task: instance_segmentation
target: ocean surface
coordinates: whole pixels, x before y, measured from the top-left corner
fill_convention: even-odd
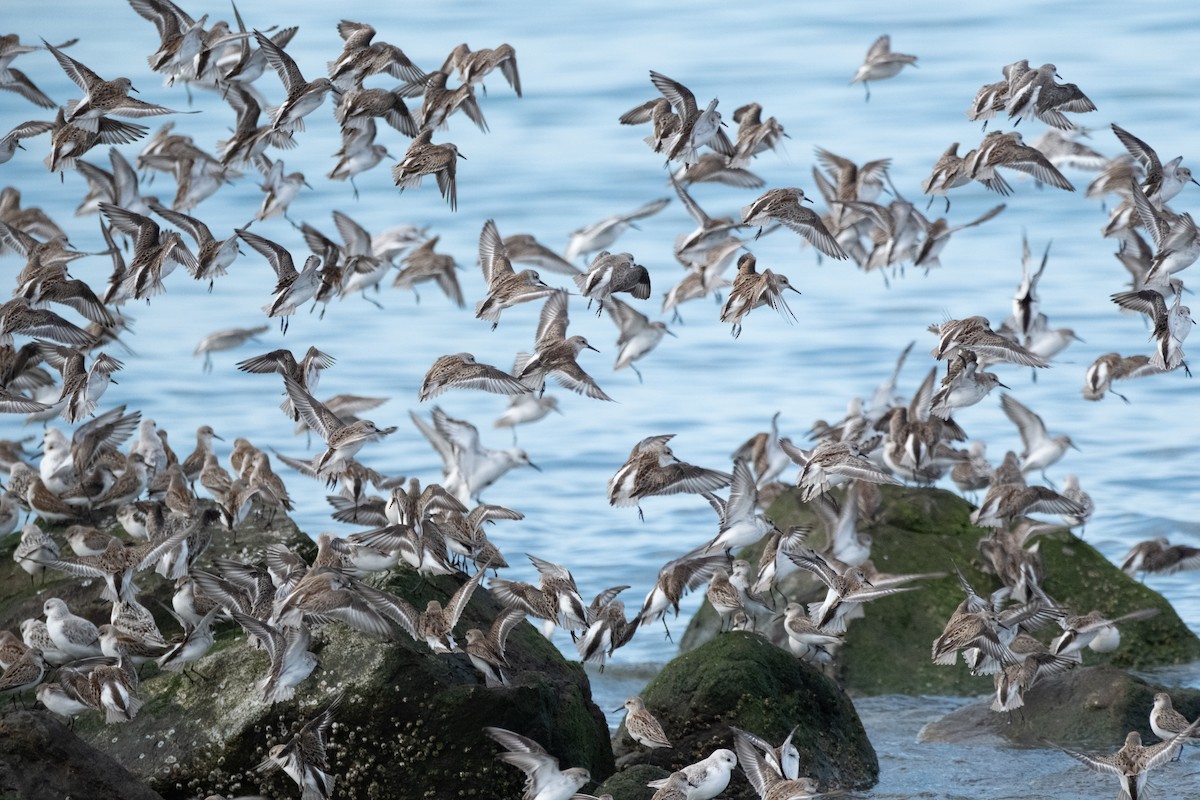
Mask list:
[[[921,183],[951,141],[969,151],[984,134],[963,116],[977,89],[1012,61],[1054,62],[1063,80],[1078,84],[1100,110],[1076,119],[1092,131],[1088,144],[1111,156],[1123,150],[1107,126],[1116,121],[1169,159],[1180,153],[1196,169],[1200,63],[1189,57],[1200,25],[1200,8],[1188,3],[861,3],[649,4],[618,0],[604,3],[431,3],[402,5],[258,3],[242,8],[248,26],[300,25],[288,50],[308,78],[321,75],[342,46],[334,27],[340,18],[368,21],[426,71],[436,69],[454,45],[516,47],[524,98],[493,74],[478,99],[491,132],[484,134],[459,114],[437,139],[459,145],[458,212],[452,213],[429,178],[420,190],[397,191],[386,162],[349,185],[325,179],[341,141],[327,104],[309,117],[297,150],[270,153],[309,179],[289,213],[337,238],[329,212],[340,209],[373,233],[404,223],[425,226],[457,260],[469,305],[484,295],[476,248],[483,221],[494,218],[502,235],[529,232],[551,247],[564,248],[570,231],[662,196],[673,202],[617,242],[650,270],[655,294],[637,307],[657,319],[662,293],[682,275],[671,254],[674,237],[695,227],[669,187],[661,158],[642,143],[648,128],[619,126],[617,116],[657,94],[647,75],[655,69],[691,87],[701,105],[718,96],[724,117],[751,100],[782,122],[791,138],[751,166],[771,187],[798,186],[815,196],[813,148],[820,146],[857,162],[890,157],[894,187],[923,210]],[[617,351],[613,324],[573,302],[570,333],[583,333],[600,351],[582,353],[580,363],[617,402],[601,403],[550,385],[564,413],[519,430],[519,444],[542,470],[517,469],[484,493],[484,499],[522,511],[525,521],[499,523],[490,534],[512,565],[507,578],[536,579],[525,553],[566,565],[588,598],[608,586],[628,584],[626,606],[639,607],[661,564],[714,536],[715,519],[706,502],[694,496],[647,499],[644,514],[606,504],[605,483],[643,436],[672,433],[678,458],[728,470],[731,453],[779,412],[781,433],[799,441],[816,418],[839,419],[851,397],[869,397],[910,341],[917,343],[900,378],[899,392],[910,394],[933,364],[928,324],[979,314],[1000,323],[1020,280],[1023,234],[1036,254],[1051,246],[1039,297],[1053,327],[1071,327],[1080,338],[1046,370],[997,368],[1015,396],[1079,446],[1048,472],[1056,483],[1073,472],[1096,504],[1085,538],[1115,562],[1137,541],[1163,534],[1178,544],[1200,540],[1200,483],[1194,463],[1200,439],[1200,383],[1179,371],[1117,386],[1129,399],[1082,400],[1083,371],[1103,352],[1150,353],[1144,320],[1118,312],[1108,296],[1127,287],[1114,242],[1101,237],[1106,207],[1082,195],[1092,175],[1068,170],[1076,193],[1044,188],[1010,172],[1014,195],[1002,200],[975,184],[953,192],[950,224],[968,222],[1003,200],[1008,208],[992,222],[956,233],[936,269],[887,275],[824,259],[786,230],[752,244],[760,267],[785,273],[802,294],[787,297],[797,322],[757,309],[735,341],[711,298],[683,305],[672,337],[638,364],[644,376],[610,370]],[[359,453],[363,462],[385,473],[439,480],[440,460],[410,422],[423,376],[438,355],[463,351],[503,368],[532,345],[540,304],[509,308],[495,331],[427,286],[415,295],[383,286],[375,306],[356,296],[331,305],[323,319],[302,309],[284,336],[274,324],[257,344],[214,355],[210,374],[193,348],[210,331],[263,324],[274,277],[263,258],[246,251],[211,292],[178,269],[161,297],[124,306],[136,326],[103,406],[123,403],[156,420],[180,455],[190,452],[196,427],[208,423],[229,443],[237,436],[297,457],[318,452],[278,410],[280,379],[238,372],[236,361],[274,348],[318,346],[338,360],[322,377],[317,396],[349,393],[391,398],[367,416],[399,432]],[[885,770],[873,797],[1086,797],[1112,787],[1055,752],[914,744],[917,729],[959,701],[875,697],[859,702]],[[81,39],[68,53],[105,77],[129,76],[143,99],[199,114],[164,118],[211,152],[235,119],[217,95],[164,87],[144,59],[158,47],[154,28],[122,2],[5,3],[5,24],[25,41]],[[50,144],[41,136],[0,168],[0,180],[58,219],[79,249],[103,250],[96,219],[71,217],[85,186],[78,174],[51,175],[41,161]],[[652,631],[618,652],[596,690],[601,707],[614,708],[673,656],[672,645]],[[263,197],[252,170],[193,211],[220,237],[251,220]],[[511,447],[510,433],[491,426],[507,402],[498,396],[456,390],[434,400],[452,416],[475,423],[487,447]],[[984,439],[994,461],[1021,441],[999,407],[998,393],[955,416],[971,437]],[[872,41],[890,32],[894,50],[919,55],[918,67],[864,89],[847,83]],[[309,533],[354,531],[329,519],[324,487],[279,466],[297,504],[296,520]],[[47,52],[24,55],[16,64],[58,102],[80,95]],[[1186,574],[1148,580],[1200,632],[1200,583]],[[702,183],[692,193],[711,216],[734,213],[760,193]],[[0,93],[0,131],[47,114],[11,93]],[[308,252],[288,221],[277,218],[251,228],[290,247],[299,264]],[[111,261],[98,256],[73,263],[73,275],[103,286]],[[382,124],[377,141],[402,157],[408,139]],[[1188,186],[1172,205],[1179,212],[1200,205],[1200,186]],[[10,416],[0,421],[0,438],[37,434]],[[227,5],[188,3],[190,14],[229,18]],[[175,184],[161,174],[143,191],[170,200]],[[1200,787],[1186,764],[1163,785]],[[270,72],[255,85],[276,103],[283,93]],[[1045,129],[1032,118],[1019,125],[1028,142]],[[701,598],[695,595],[672,628],[680,632]],[[1195,669],[1171,674],[1181,682],[1200,686]],[[8,255],[0,263],[14,276],[22,264]],[[542,275],[551,284],[567,286],[564,275]],[[131,162],[141,145],[120,147]],[[102,147],[89,160],[108,166]]]

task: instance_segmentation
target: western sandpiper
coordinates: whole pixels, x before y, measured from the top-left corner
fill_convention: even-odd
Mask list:
[[[777,221],[799,234],[824,254],[837,259],[847,259],[848,255],[837,242],[816,212],[801,206],[801,201],[809,201],[801,188],[782,188],[769,190],[752,203],[741,210],[741,219],[745,224],[759,226],[759,236],[762,232],[762,227],[772,220]]]
[[[479,240],[480,263],[488,289],[487,297],[476,304],[476,317],[491,322],[494,330],[504,309],[523,302],[527,302],[547,297],[555,290],[542,282],[537,272],[533,270],[514,271],[512,264],[494,221],[489,219],[484,225]]]
[[[529,392],[529,387],[513,376],[494,366],[477,362],[471,353],[458,353],[439,357],[426,373],[418,395],[419,402],[424,402],[452,388],[473,389],[510,396],[522,395]]]
[[[1149,717],[1151,728],[1155,735],[1164,741],[1172,740],[1193,726],[1183,715],[1173,708],[1171,697],[1168,693],[1160,692],[1155,694],[1152,708]],[[1174,758],[1178,759],[1182,751],[1183,741],[1180,741]]]
[[[539,395],[544,392],[546,378],[551,375],[565,388],[593,399],[611,401],[612,399],[599,388],[594,379],[579,366],[577,359],[583,349],[597,350],[582,336],[565,336],[568,324],[567,293],[560,290],[552,293],[545,302],[539,321],[533,354],[519,354],[517,360],[520,364],[520,369],[516,371],[516,378]]]
[[[1192,175],[1191,170],[1181,166],[1182,156],[1177,157],[1164,165],[1155,150],[1146,143],[1114,123],[1110,125],[1114,133],[1131,155],[1142,167],[1145,174],[1140,187],[1156,208],[1161,209],[1164,204],[1179,194],[1188,182],[1200,184]]]
[[[756,269],[756,257],[751,253],[745,253],[738,260],[738,271],[720,315],[720,322],[733,323],[732,334],[737,339],[742,329],[741,320],[754,308],[768,306],[775,310],[786,320],[795,321],[796,317],[787,304],[782,293],[786,289],[800,294],[799,290],[792,286],[786,276],[767,269],[760,273]]]
[[[568,261],[610,248],[621,235],[632,226],[635,221],[654,215],[667,206],[670,202],[670,198],[660,198],[651,201],[629,213],[613,215],[597,222],[572,232],[564,257]]]
[[[471,663],[484,677],[486,687],[509,686],[508,670],[511,666],[505,655],[506,644],[509,634],[525,617],[524,609],[516,608],[504,611],[497,615],[486,634],[482,630],[475,628],[468,630],[465,635],[467,644],[464,649]]]
[[[436,406],[432,412],[433,426],[410,412],[414,423],[442,458],[445,490],[463,506],[514,467],[528,466],[540,471],[524,450],[517,448],[501,450],[482,447],[477,427],[468,422],[451,418]]]
[[[433,129],[425,128],[413,138],[403,158],[392,169],[392,176],[394,183],[402,189],[420,187],[422,177],[434,174],[442,197],[449,203],[452,212],[457,210],[456,172],[458,158],[466,158],[453,143],[433,144],[431,140]]]
[[[1123,747],[1113,754],[1091,756],[1063,748],[1058,748],[1094,771],[1112,774],[1119,780],[1121,797],[1136,798],[1143,797],[1149,771],[1163,765],[1172,759],[1179,744],[1197,729],[1198,720],[1165,741],[1147,747],[1142,745],[1140,734],[1135,731],[1128,733]]]
[[[309,800],[327,800],[333,791],[336,777],[330,773],[327,755],[328,738],[334,722],[334,713],[342,701],[344,695],[338,694],[322,711],[303,725],[298,733],[285,744],[278,744],[271,747],[265,760],[258,765],[258,771],[265,771],[280,767],[302,790],[302,795]]]
[[[716,109],[718,101],[715,97],[702,112],[699,108],[695,96],[685,85],[653,70],[649,72],[651,81],[670,102],[680,121],[679,131],[669,143],[664,143],[667,161],[680,160],[686,165],[696,162],[698,155],[696,151],[701,147],[707,145],[723,155],[732,156],[736,153],[732,143],[722,129],[723,124],[720,113]]]
[[[1184,545],[1171,545],[1165,536],[1137,543],[1122,559],[1121,569],[1132,577],[1140,571],[1143,575],[1150,574],[1173,574],[1180,571],[1200,568],[1200,548]]]
[[[537,742],[508,730],[496,727],[484,727],[483,732],[507,750],[498,754],[496,759],[517,767],[527,775],[524,796],[527,800],[566,800],[592,778],[587,769],[578,767],[560,770],[558,759],[552,756]]]
[[[628,698],[623,705],[627,712],[624,722],[626,732],[634,741],[651,749],[672,747],[657,719],[646,708],[644,702],[640,696],[635,695]]]
[[[700,467],[678,460],[667,443],[675,434],[646,437],[634,446],[629,457],[608,482],[608,497],[610,505],[621,507],[636,505],[640,509],[640,500],[645,497],[685,492],[694,493],[710,492],[728,485],[732,480],[731,474]]]
[[[857,69],[849,84],[862,81],[866,90],[866,100],[870,98],[869,82],[895,77],[906,65],[916,66],[917,56],[893,52],[890,48],[890,35],[884,34],[874,41],[868,50],[863,63]]]
[[[728,785],[732,771],[738,764],[738,757],[733,751],[722,748],[716,750],[703,760],[684,767],[681,771],[686,775],[688,800],[712,800],[724,791]],[[672,779],[668,778],[649,782],[647,786],[651,788],[660,789],[667,785]]]

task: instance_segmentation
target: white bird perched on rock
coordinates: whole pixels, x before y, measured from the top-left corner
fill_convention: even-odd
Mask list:
[[[687,778],[687,800],[711,800],[724,791],[728,785],[732,769],[738,765],[738,758],[733,751],[722,748],[716,750],[705,759],[685,767],[681,770]],[[672,779],[668,778],[649,782],[648,787],[658,789],[663,788]]]

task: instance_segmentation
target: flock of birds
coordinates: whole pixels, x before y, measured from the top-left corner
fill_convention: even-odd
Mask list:
[[[291,699],[316,666],[309,626],[336,622],[388,638],[404,633],[438,653],[465,653],[489,688],[511,683],[506,637],[525,618],[570,631],[582,661],[600,664],[702,586],[726,626],[767,635],[805,661],[833,662],[846,628],[870,600],[912,589],[920,575],[882,576],[870,564],[871,540],[857,526],[878,513],[880,484],[933,483],[947,475],[965,492],[986,492],[971,520],[983,530],[979,558],[1003,587],[985,598],[962,580],[966,598],[932,649],[936,664],[954,664],[960,652],[975,673],[995,676],[997,711],[1012,711],[1039,677],[1077,666],[1081,648],[1114,649],[1117,623],[1146,617],[1138,611],[1113,620],[1069,610],[1045,593],[1036,537],[1058,527],[1022,519],[1027,513],[1060,514],[1066,527],[1084,525],[1092,502],[1071,476],[1059,488],[1027,483],[1062,459],[1073,443],[1009,393],[1000,402],[1025,444],[994,467],[953,417],[1004,385],[990,366],[1044,368],[1077,337],[1041,313],[1036,292],[1050,249],[1037,266],[1027,243],[1012,315],[996,328],[980,315],[934,325],[936,362],[911,398],[896,395],[900,365],[867,403],[854,399],[842,421],[815,424],[807,449],[780,435],[776,420],[736,451],[729,472],[678,460],[664,435],[643,438],[608,482],[609,503],[638,508],[653,495],[700,494],[717,512],[716,535],[665,565],[636,615],[628,619],[618,585],[586,602],[568,568],[533,556],[537,585],[497,577],[508,561],[486,534],[490,523],[523,519],[518,511],[481,501],[481,494],[513,467],[533,466],[524,450],[484,448],[477,427],[435,408],[411,419],[444,461],[441,483],[391,478],[357,461],[359,451],[397,431],[358,416],[384,400],[350,395],[316,399],[319,377],[335,360],[313,346],[299,359],[287,348],[244,359],[238,369],[282,376],[284,414],[327,445],[311,461],[278,456],[287,466],[335,488],[333,518],[368,529],[341,538],[322,533],[313,564],[278,544],[248,562],[209,557],[209,544],[253,515],[288,513],[293,503],[267,452],[238,437],[224,467],[214,450],[215,430],[200,426],[194,451],[179,459],[154,421],[122,406],[100,411],[101,396],[124,363],[101,351],[128,330],[127,301],[153,302],[177,264],[214,292],[245,244],[269,263],[278,282],[263,312],[285,332],[295,311],[373,290],[396,268],[395,285],[412,289],[432,281],[458,306],[465,305],[453,257],[436,252],[438,237],[408,225],[373,235],[340,210],[332,213],[341,244],[307,223],[297,224],[310,252],[298,269],[291,249],[245,226],[217,235],[191,212],[250,168],[262,172],[265,197],[256,221],[282,216],[307,181],[267,152],[301,146],[307,117],[330,101],[343,141],[329,179],[350,181],[389,157],[377,119],[412,140],[391,171],[395,186],[410,191],[431,175],[452,211],[457,205],[458,146],[434,140],[458,111],[487,131],[475,87],[497,69],[518,97],[522,91],[514,48],[454,48],[438,71],[425,72],[366,24],[344,20],[336,27],[344,43],[323,76],[309,81],[285,49],[297,28],[259,29],[193,18],[169,0],[129,0],[135,12],[155,24],[162,42],[148,62],[169,84],[220,93],[236,116],[232,135],[211,154],[168,123],[147,139],[133,165],[113,146],[106,167],[85,159],[93,148],[142,140],[149,128],[124,120],[185,113],[133,98],[128,77],[106,79],[58,46],[0,36],[0,85],[56,116],[18,124],[0,140],[0,164],[49,133],[48,169],[87,180],[78,215],[97,214],[113,273],[105,287],[92,287],[67,272],[73,260],[98,255],[73,249],[63,229],[40,208],[22,208],[16,187],[0,191],[0,254],[25,259],[12,299],[0,305],[0,412],[75,425],[70,435],[46,425],[39,459],[11,440],[0,449],[8,478],[0,499],[0,533],[12,533],[27,514],[63,533],[26,523],[14,558],[35,579],[52,570],[103,581],[111,622],[96,627],[55,598],[45,600],[44,617],[0,634],[1,692],[32,691],[56,715],[102,712],[111,724],[133,719],[140,707],[138,668],[148,660],[167,670],[191,670],[213,644],[213,624],[232,620],[270,660],[260,699],[267,704]],[[652,125],[645,143],[673,169],[670,184],[698,227],[677,237],[674,252],[686,275],[664,295],[663,314],[697,298],[725,293],[718,317],[737,337],[750,313],[765,305],[790,318],[788,277],[757,266],[751,239],[786,227],[826,257],[895,276],[907,267],[932,269],[953,232],[990,221],[1004,204],[965,224],[929,219],[891,184],[888,158],[860,165],[820,147],[812,177],[827,209],[819,214],[801,187],[770,188],[735,215],[710,217],[689,190],[705,180],[751,190],[765,185],[748,167],[788,134],[754,102],[735,110],[736,137],[729,136],[714,98],[703,109],[688,86],[652,70],[653,98],[619,116],[622,125]],[[999,170],[1014,170],[1060,190],[1075,191],[1061,168],[1099,171],[1088,196],[1117,195],[1105,235],[1114,238],[1133,285],[1112,300],[1151,319],[1154,347],[1148,354],[1105,354],[1087,369],[1083,396],[1100,401],[1116,381],[1187,368],[1182,347],[1192,323],[1178,275],[1200,256],[1196,223],[1167,205],[1194,179],[1179,157],[1166,162],[1143,139],[1112,125],[1127,154],[1108,159],[1079,141],[1071,115],[1096,110],[1078,86],[1058,83],[1055,66],[1018,61],[979,91],[966,116],[983,122],[1037,118],[1050,129],[1028,146],[1017,131],[991,131],[965,157],[949,146],[922,187],[932,202],[975,181],[1001,196],[1015,191]],[[530,351],[515,354],[510,371],[458,352],[437,358],[421,383],[420,403],[453,389],[509,396],[501,428],[534,423],[559,408],[544,392],[547,378],[591,400],[612,400],[578,360],[593,345],[568,331],[571,303],[609,314],[619,331],[617,369],[634,366],[672,332],[634,306],[651,296],[651,273],[631,254],[609,252],[621,233],[670,202],[664,198],[575,231],[564,254],[487,219],[479,237],[479,261],[487,288],[474,316],[496,328],[505,309],[527,302],[543,303]],[[659,783],[655,797],[706,800],[723,792],[737,764],[764,799],[808,797],[829,790],[802,776],[797,752],[735,729],[733,745]],[[1160,694],[1150,721],[1163,743],[1143,748],[1135,732],[1116,755],[1078,758],[1121,779],[1124,794],[1136,799],[1149,770],[1170,759],[1195,729]],[[268,754],[262,768],[283,767],[309,799],[330,797],[335,783],[325,753],[339,697]],[[527,772],[526,800],[567,800],[591,779],[584,769],[563,770],[540,745],[514,731],[484,728],[505,749],[498,758]],[[781,531],[763,513],[788,468],[828,533],[823,553],[805,544],[809,528]],[[419,610],[369,579],[392,568],[464,576],[451,601]],[[1135,547],[1122,566],[1132,574],[1200,568],[1200,550],[1157,539]],[[178,635],[165,637],[138,598],[137,575],[151,567],[173,584]],[[59,106],[11,62],[43,50],[83,94]],[[866,84],[892,77],[917,57],[893,52],[883,35],[851,79]],[[507,607],[487,630],[454,631],[474,591],[489,591]],[[669,746],[668,736],[638,698],[631,697],[625,727],[645,747]],[[825,586],[825,598],[807,606],[782,594],[779,582],[798,569]],[[261,325],[216,332],[199,344],[197,355],[240,347],[267,329]],[[170,204],[141,193],[138,171],[170,174],[178,187]],[[270,107],[258,79],[277,74],[285,97]],[[732,552],[766,539],[760,564],[732,558]],[[1046,645],[1028,633],[1053,621],[1064,631]],[[571,292],[548,284],[537,270],[571,277]],[[392,89],[365,87],[365,80],[385,74],[401,82]],[[68,308],[87,322],[75,323],[50,307]],[[114,518],[129,539],[103,532]],[[723,276],[741,249],[732,283]]]

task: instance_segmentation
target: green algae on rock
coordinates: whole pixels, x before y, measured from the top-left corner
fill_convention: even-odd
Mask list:
[[[878,760],[849,698],[831,679],[756,635],[736,631],[718,637],[668,663],[641,693],[648,709],[660,722],[674,747],[649,751],[635,744],[620,727],[613,743],[622,763],[647,763],[672,771],[706,757],[717,748],[734,748],[730,724],[777,744],[797,725],[793,740],[801,755],[801,774],[815,778],[823,788],[864,789],[878,781]],[[722,798],[754,798],[753,788],[736,773]]]
[[[606,793],[612,796],[614,800],[651,800],[656,790],[646,786],[650,782],[669,777],[670,773],[665,769],[648,764],[636,764],[613,774],[595,790],[595,796],[601,796]]]
[[[848,691],[869,694],[921,694],[970,695],[990,692],[991,678],[972,676],[961,662],[955,668],[933,665],[929,649],[964,596],[953,570],[958,567],[977,590],[985,595],[999,586],[996,578],[983,572],[977,546],[985,531],[970,524],[971,505],[953,493],[939,489],[882,486],[882,505],[876,524],[860,524],[860,530],[873,536],[872,560],[878,571],[891,574],[943,572],[945,576],[916,582],[917,590],[873,601],[865,607],[865,617],[851,622],[837,664],[836,678]],[[1120,648],[1106,655],[1084,650],[1084,664],[1105,664],[1136,669],[1200,660],[1200,641],[1183,623],[1165,598],[1124,574],[1087,543],[1067,531],[1040,537],[1038,547],[1045,565],[1045,590],[1077,614],[1097,609],[1110,618],[1141,608],[1157,608],[1160,613],[1154,618],[1122,625]],[[802,524],[815,525],[809,544],[818,549],[824,545],[825,532],[794,489],[781,495],[767,512],[780,528]],[[716,632],[716,616],[706,602],[683,638],[681,649],[693,648]],[[804,576],[795,585],[800,593],[792,599],[810,601],[823,597],[826,587]],[[756,560],[758,547],[741,556]]]
[[[615,770],[604,714],[592,702],[589,683],[580,663],[569,662],[529,623],[518,624],[507,640],[512,686],[488,689],[463,653],[438,655],[400,631],[395,639],[370,636],[338,623],[315,627],[312,647],[320,660],[319,669],[297,687],[295,699],[266,706],[259,687],[269,665],[264,651],[252,649],[237,625],[217,625],[215,647],[195,665],[209,679],[193,682],[182,674],[159,671],[153,664],[145,665],[139,693],[145,704],[132,722],[106,726],[100,714],[86,713],[77,720],[73,734],[103,752],[167,800],[222,794],[295,795],[296,785],[279,769],[266,774],[255,769],[272,745],[285,742],[313,713],[340,691],[345,693],[329,741],[329,760],[340,798],[436,798],[456,796],[520,797],[525,774],[496,760],[497,746],[482,734],[483,725],[503,726],[537,741],[566,765],[587,767],[598,782]],[[72,597],[72,609],[96,622],[108,621],[109,605],[97,599],[98,583],[83,587],[77,579],[49,581],[45,587],[32,586],[10,555],[0,571],[17,573],[4,584],[5,627],[14,628],[24,616],[39,616],[45,596]],[[256,560],[267,545],[281,541],[313,558],[314,544],[281,516],[269,526],[238,530],[237,543],[221,534],[202,564],[215,555]],[[425,579],[403,566],[375,584],[423,609],[432,598],[445,604],[464,579],[449,576]],[[457,629],[486,628],[503,608],[482,588],[474,593]],[[178,627],[156,601],[170,603],[171,587],[147,574],[140,599],[164,618],[159,621],[166,636]]]

